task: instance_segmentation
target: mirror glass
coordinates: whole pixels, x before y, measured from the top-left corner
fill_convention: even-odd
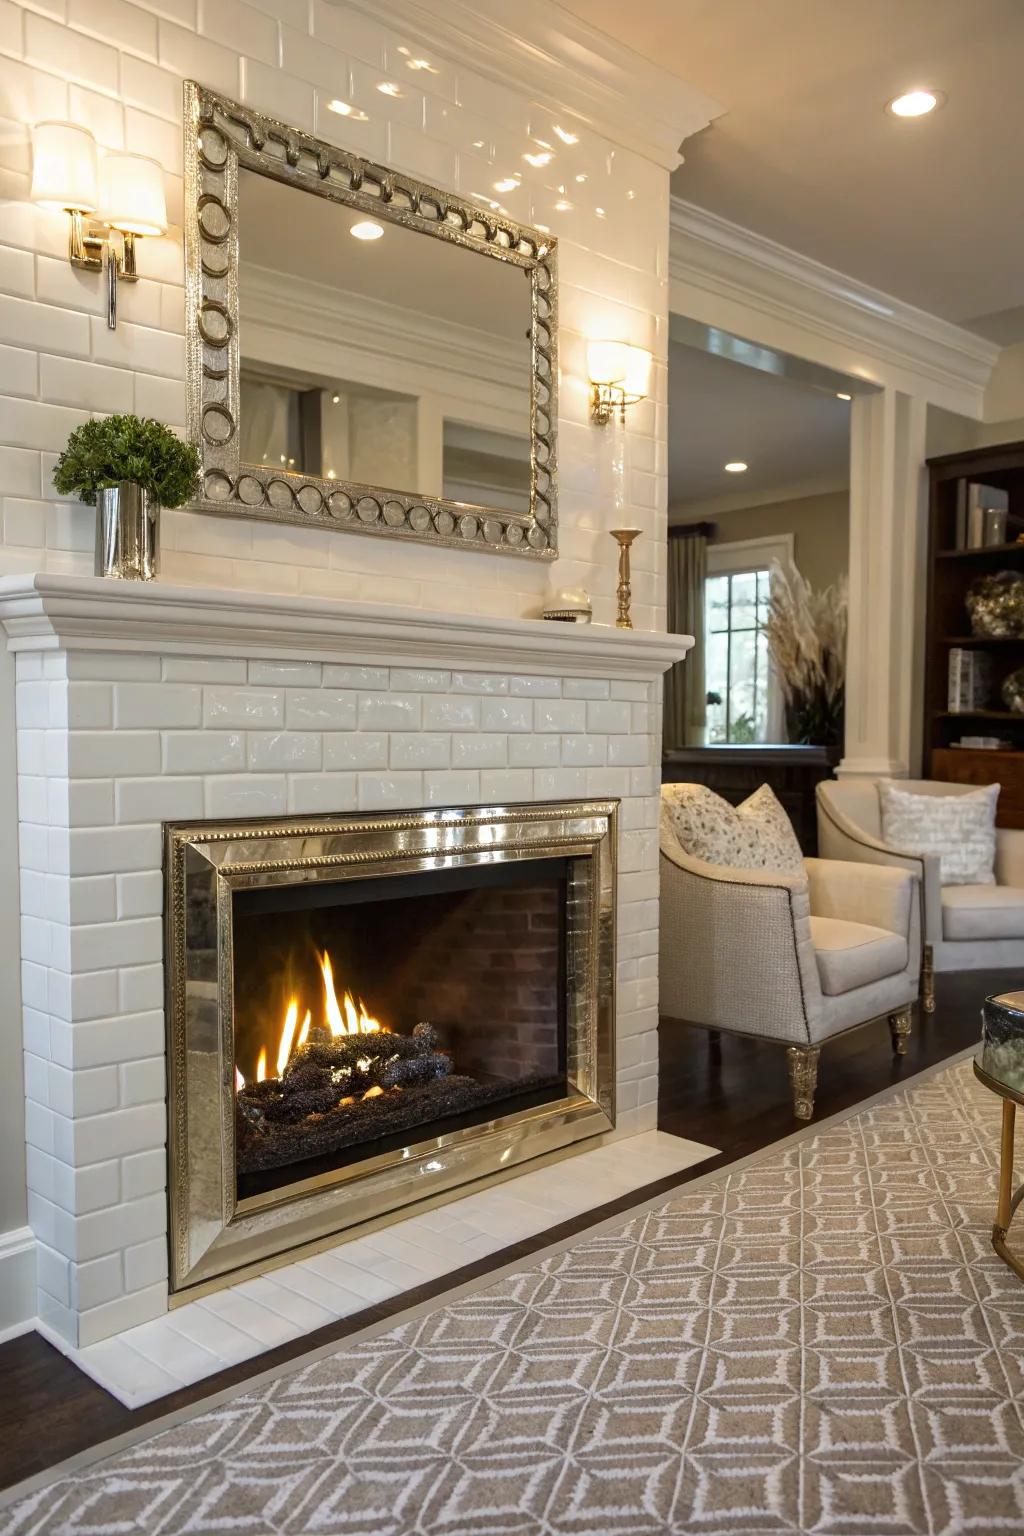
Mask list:
[[[526,514],[530,513],[531,279],[527,269],[358,211],[241,167],[238,182],[240,398],[240,456],[242,463]]]

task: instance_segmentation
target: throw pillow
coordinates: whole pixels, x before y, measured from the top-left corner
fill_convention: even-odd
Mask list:
[[[789,873],[803,872],[803,855],[787,814],[768,785],[763,785],[738,807],[734,807],[705,786],[693,784],[664,785],[662,792],[672,830],[685,852],[708,863],[739,869],[763,869]]]
[[[995,815],[1000,786],[995,784],[960,794],[919,794],[899,788],[894,782],[878,781],[883,841],[902,852],[940,855],[942,885],[995,884],[994,864],[996,848]]]

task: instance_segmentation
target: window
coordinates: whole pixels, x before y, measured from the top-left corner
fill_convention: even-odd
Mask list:
[[[707,698],[705,739],[708,744],[748,744],[768,740],[771,713],[771,683],[767,638],[764,630],[770,591],[770,568],[758,568],[711,575],[707,578],[705,592],[705,679]]]

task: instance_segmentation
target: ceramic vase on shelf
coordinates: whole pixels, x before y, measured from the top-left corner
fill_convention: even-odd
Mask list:
[[[152,580],[157,574],[159,559],[159,505],[149,493],[134,481],[121,481],[118,485],[97,490],[96,499],[97,514],[95,575],[127,580]]]

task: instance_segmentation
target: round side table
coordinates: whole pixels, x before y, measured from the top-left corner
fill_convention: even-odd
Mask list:
[[[987,998],[982,1009],[983,1033],[982,1045],[973,1062],[975,1075],[982,1084],[1002,1098],[999,1179],[996,1219],[991,1232],[994,1251],[1024,1281],[1024,1260],[1013,1255],[1006,1241],[1012,1219],[1024,1198],[1024,1184],[1013,1190],[1015,1118],[1017,1104],[1024,1104],[1024,991]]]

